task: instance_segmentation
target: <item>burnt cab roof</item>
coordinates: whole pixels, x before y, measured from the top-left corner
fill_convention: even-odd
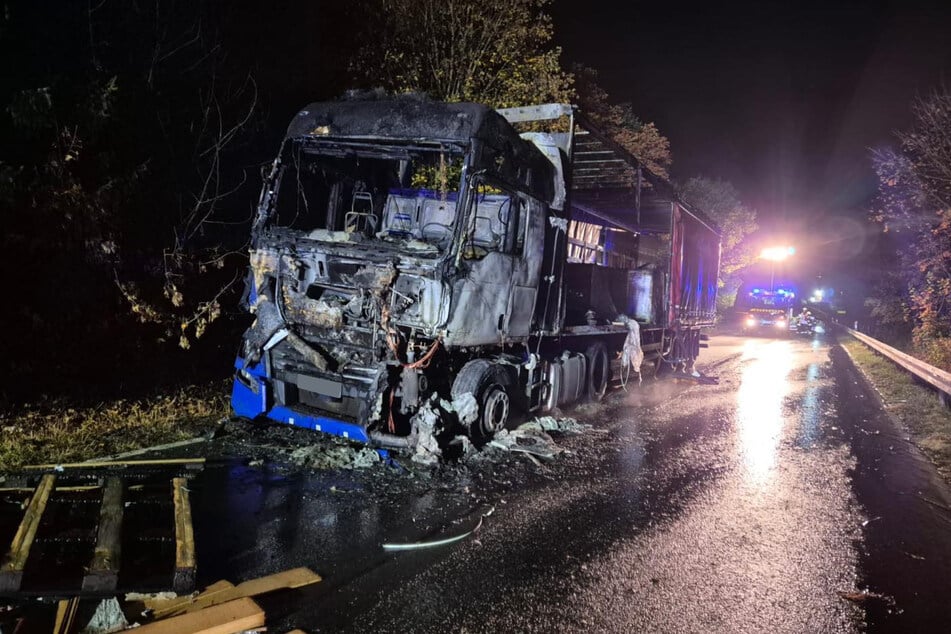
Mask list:
[[[472,103],[442,103],[414,96],[373,99],[357,99],[312,103],[298,113],[288,127],[286,138],[386,139],[469,144],[475,138],[496,151],[477,156],[475,167],[492,169],[501,154],[517,167],[509,173],[500,175],[511,182],[524,179],[526,189],[549,203],[554,195],[554,168],[548,158],[533,144],[523,139],[507,120],[496,111],[484,105]]]
[[[506,120],[493,110],[483,105],[471,103],[441,103],[418,98],[389,98],[391,99],[352,100],[312,103],[299,112],[290,123],[285,137],[290,138],[323,135],[338,137],[394,138],[439,141],[469,142],[472,137],[488,141],[501,135],[516,135]]]

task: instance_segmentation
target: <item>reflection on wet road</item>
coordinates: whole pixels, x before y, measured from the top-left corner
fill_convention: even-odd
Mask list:
[[[745,463],[749,478],[754,484],[766,485],[776,460],[776,453],[784,422],[783,403],[790,386],[786,378],[792,368],[793,360],[792,341],[765,341],[751,339],[745,343],[741,360],[742,368],[737,396],[737,421]]]
[[[799,433],[797,437],[797,443],[800,448],[809,448],[819,439],[821,411],[819,397],[820,386],[818,381],[820,374],[818,361],[809,364],[806,377],[807,384],[806,391],[802,400],[801,407]]]

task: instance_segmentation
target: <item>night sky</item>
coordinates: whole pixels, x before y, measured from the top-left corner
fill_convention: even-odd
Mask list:
[[[565,66],[578,62],[599,70],[601,82],[615,101],[630,102],[641,119],[654,122],[671,141],[674,160],[672,176],[681,180],[697,175],[726,178],[738,188],[745,202],[757,209],[765,225],[791,226],[794,230],[818,216],[841,215],[861,218],[875,189],[867,148],[894,142],[893,131],[909,125],[911,100],[932,90],[951,73],[951,2],[944,8],[868,2],[772,2],[721,3],[553,0],[549,8]],[[262,14],[256,3],[238,1],[221,5],[230,20],[228,54],[255,67],[258,80],[273,98],[275,120],[285,120],[309,100],[332,98],[347,82],[344,55],[354,44],[350,30],[327,26],[352,21],[346,3],[316,2],[312,11],[281,4]],[[276,37],[288,23],[296,27]]]
[[[641,118],[655,122],[672,143],[675,179],[699,175],[725,178],[738,187],[745,201],[757,209],[765,225],[800,228],[820,216],[861,217],[875,188],[867,148],[894,142],[893,131],[909,125],[911,100],[932,90],[951,72],[951,3],[940,9],[915,7],[907,3],[833,2],[755,2],[747,3],[609,2],[594,0],[584,3],[556,0],[552,8],[557,37],[566,58],[599,69],[603,85],[616,100],[631,102]]]

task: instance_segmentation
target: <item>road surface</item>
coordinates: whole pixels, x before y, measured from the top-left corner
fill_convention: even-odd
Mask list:
[[[309,565],[326,579],[315,587],[262,600],[274,632],[300,626],[310,632],[766,632],[945,631],[951,615],[951,496],[932,468],[894,424],[839,349],[824,341],[716,336],[698,367],[719,379],[719,385],[649,381],[610,393],[603,403],[568,413],[596,428],[584,434],[556,438],[565,453],[542,467],[517,454],[502,462],[445,468],[435,473],[342,472],[290,473],[272,465],[251,468],[239,462],[209,467],[194,486],[201,586],[221,578],[237,581],[299,565]],[[380,545],[449,537],[470,530],[488,511],[477,533],[450,546],[407,552],[385,552]]]

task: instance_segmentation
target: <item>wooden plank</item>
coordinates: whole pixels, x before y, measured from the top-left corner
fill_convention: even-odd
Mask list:
[[[58,602],[54,625],[52,634],[68,634],[73,630],[75,622],[75,618],[79,603],[79,597],[74,597],[69,599],[65,599]]]
[[[136,634],[234,634],[265,626],[265,613],[252,599],[244,597],[205,609],[168,618],[144,625],[135,630]]]
[[[56,486],[56,492],[83,492],[95,490],[101,488],[100,485],[79,485],[75,486]],[[15,492],[31,492],[35,490],[35,487],[7,487],[5,488],[0,488],[0,493]]]
[[[161,459],[130,461],[119,460],[113,461],[100,461],[79,463],[45,464],[23,466],[23,469],[35,470],[56,469],[76,469],[106,467],[139,466],[178,465],[203,464],[207,460],[203,457],[199,458],[187,458]]]
[[[203,442],[207,442],[207,438],[202,436],[198,437],[156,445],[128,451],[98,459],[94,462],[111,461],[115,461],[153,452],[167,451],[171,449],[175,449]]]
[[[186,478],[179,477],[173,479],[173,496],[175,519],[176,552],[175,569],[173,584],[174,590],[179,593],[187,592],[193,589],[195,582],[196,556],[190,504]]]
[[[224,589],[233,588],[234,584],[225,580],[220,580],[208,586],[200,593],[196,593],[190,596],[183,597],[179,596],[168,598],[157,596],[144,597],[142,601],[145,609],[152,610],[153,612],[165,610],[171,606],[184,604],[210,594],[216,593]]]
[[[121,534],[123,519],[123,483],[119,477],[108,477],[104,484],[95,552],[82,582],[82,591],[87,592],[113,592],[116,587],[121,557]]]
[[[42,478],[31,499],[12,542],[11,546],[0,567],[0,592],[9,593],[17,592],[22,581],[23,571],[34,539],[44,511],[55,484],[56,476],[52,474],[46,474]]]
[[[235,586],[214,591],[206,591],[194,597],[184,597],[164,606],[155,609],[154,614],[156,618],[163,618],[170,615],[204,609],[208,607],[237,599],[243,597],[253,597],[277,590],[298,588],[321,581],[321,577],[307,568],[302,567],[247,581]]]
[[[213,583],[208,586],[199,594],[196,596],[200,596],[221,591],[222,590],[231,588],[235,587],[233,583],[229,581],[225,580],[220,580],[214,583]]]

